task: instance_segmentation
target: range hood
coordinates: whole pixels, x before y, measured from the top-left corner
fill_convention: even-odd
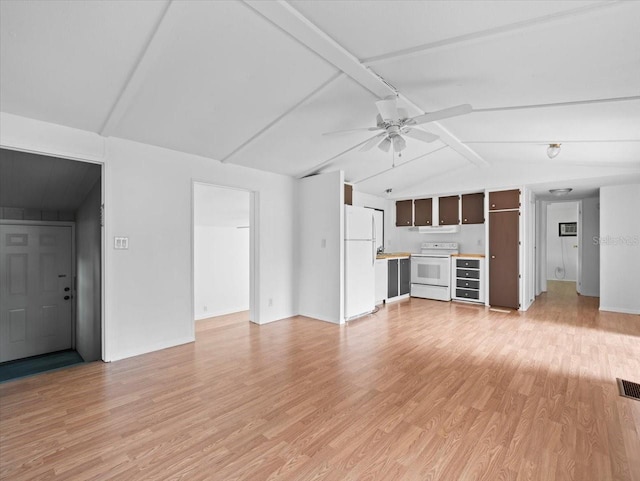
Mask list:
[[[421,234],[449,234],[456,233],[460,231],[460,225],[436,225],[434,226],[425,226],[415,227],[408,229],[411,230],[416,231]]]

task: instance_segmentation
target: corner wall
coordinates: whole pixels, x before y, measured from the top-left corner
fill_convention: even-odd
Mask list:
[[[600,248],[598,242],[596,242],[600,232],[600,202],[598,197],[593,198],[586,198],[582,200],[581,213],[578,226],[581,237],[580,242],[580,275],[578,285],[578,292],[584,296],[600,297]]]
[[[344,173],[340,171],[300,179],[297,184],[298,268],[298,306],[299,314],[328,322],[339,323],[344,322],[344,267],[343,263],[344,253]]]
[[[640,184],[601,187],[600,193],[600,234],[597,240],[600,247],[600,310],[636,314],[640,314],[640,297],[638,291],[637,271],[640,264],[640,217],[637,210],[640,205]]]
[[[197,181],[256,192],[258,219],[256,228],[259,241],[256,259],[257,323],[266,323],[294,315],[295,272],[293,260],[294,240],[295,181],[288,177],[230,164],[223,164],[215,160],[115,138],[104,138],[92,133],[0,112],[0,146],[104,164],[105,204],[105,313],[105,361],[115,360],[194,341],[192,240],[192,181]],[[129,249],[115,251],[113,247],[113,236],[129,236]]]
[[[101,191],[101,180],[99,178],[76,213],[76,297],[77,301],[76,322],[76,349],[85,362],[100,360],[102,356],[102,315],[101,294],[102,290],[101,251],[102,235],[100,221]]]

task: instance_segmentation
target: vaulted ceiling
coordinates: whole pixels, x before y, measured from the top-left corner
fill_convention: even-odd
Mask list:
[[[379,195],[391,187],[395,197],[526,184],[548,187],[574,182],[588,189],[610,182],[640,180],[640,2],[600,1],[253,1],[28,1],[0,1],[0,110],[10,113],[204,156],[217,160],[297,177],[341,168],[357,190]],[[400,157],[377,149],[359,152],[371,131],[324,137],[326,131],[375,126],[375,101],[393,94],[412,116],[468,102],[475,109],[469,114],[421,126],[440,138],[429,144],[410,139]],[[546,145],[562,142],[562,153],[552,161],[546,155]]]

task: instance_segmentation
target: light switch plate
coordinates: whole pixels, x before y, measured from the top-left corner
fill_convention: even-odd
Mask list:
[[[114,249],[128,249],[128,237],[114,237]]]

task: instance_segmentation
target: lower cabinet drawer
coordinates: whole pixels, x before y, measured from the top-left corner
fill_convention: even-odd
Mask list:
[[[456,289],[456,297],[461,298],[466,298],[478,300],[479,298],[479,291],[475,290],[461,289]]]
[[[456,287],[460,288],[479,289],[480,285],[480,281],[478,280],[464,279],[457,279],[456,283]]]
[[[480,271],[478,270],[464,269],[457,268],[456,271],[456,277],[460,278],[464,278],[479,279],[480,277]]]

